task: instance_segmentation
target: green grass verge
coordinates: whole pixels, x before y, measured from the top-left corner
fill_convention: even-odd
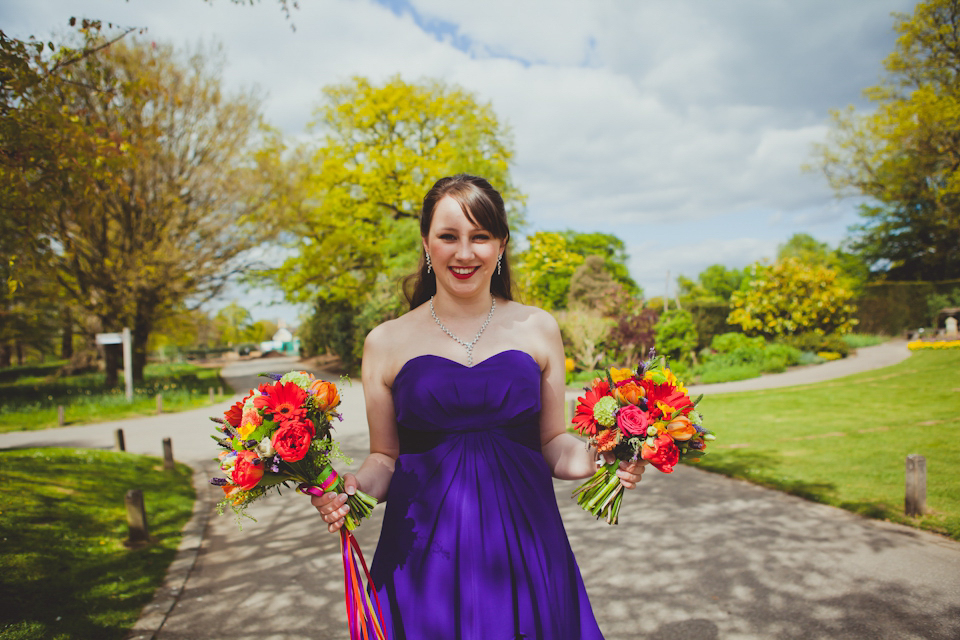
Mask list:
[[[57,640],[88,639],[108,640],[122,638],[136,621],[143,606],[151,600],[175,554],[183,527],[190,518],[195,497],[189,468],[181,464],[172,472],[163,472],[161,460],[147,456],[82,449],[44,448],[0,451],[0,603],[0,636],[3,640],[53,638]],[[129,489],[143,490],[149,532],[156,542],[132,551],[122,545],[127,536],[124,496]]]
[[[58,426],[58,406],[64,406],[65,426],[121,419],[141,415],[150,415],[156,412],[156,395],[162,392],[164,412],[174,412],[209,405],[209,388],[219,389],[221,393],[232,393],[220,377],[219,369],[205,368],[190,364],[150,364],[144,370],[144,382],[135,387],[133,402],[127,402],[123,386],[107,390],[104,385],[104,373],[96,373],[56,378],[52,376],[59,365],[53,364],[33,367],[23,372],[12,369],[0,371],[0,432],[41,429]]]
[[[718,440],[696,466],[740,478],[868,516],[917,526],[960,540],[960,351],[917,352],[899,365],[808,386],[742,393],[709,395],[700,404],[707,425],[718,433]],[[924,517],[909,518],[904,515],[905,456],[919,453],[927,459],[927,513]]]

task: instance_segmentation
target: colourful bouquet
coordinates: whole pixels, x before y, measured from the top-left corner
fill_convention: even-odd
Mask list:
[[[308,372],[293,371],[285,374],[259,374],[271,379],[274,383],[265,383],[228,409],[222,418],[210,418],[219,424],[220,434],[212,436],[223,449],[218,458],[223,477],[212,478],[210,483],[223,488],[226,497],[217,504],[220,514],[228,504],[238,516],[250,517],[245,511],[247,506],[270,491],[293,483],[299,492],[319,496],[328,491],[343,493],[345,483],[330,464],[335,459],[347,460],[331,436],[332,420],[341,418],[335,410],[341,400],[336,385],[316,378]],[[385,639],[380,619],[378,600],[375,610],[362,585],[361,566],[369,584],[369,573],[358,545],[351,533],[373,510],[378,500],[358,490],[346,500],[350,508],[341,531],[341,550],[345,573],[345,597],[351,638]]]
[[[705,454],[706,442],[714,439],[714,434],[702,426],[702,417],[695,409],[702,396],[691,401],[684,386],[667,366],[664,358],[657,359],[651,351],[651,358],[636,370],[611,368],[604,377],[595,378],[584,397],[580,397],[573,421],[576,429],[601,453],[611,452],[616,460],[603,466],[574,492],[578,504],[598,518],[603,516],[609,524],[617,524],[623,489],[616,474],[620,461],[645,460],[664,473],[671,473],[680,459],[697,460]]]

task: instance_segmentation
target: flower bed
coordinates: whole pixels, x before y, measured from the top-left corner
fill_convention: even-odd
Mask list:
[[[908,343],[908,347],[911,351],[935,349],[935,350],[956,349],[960,348],[960,340],[915,340]]]

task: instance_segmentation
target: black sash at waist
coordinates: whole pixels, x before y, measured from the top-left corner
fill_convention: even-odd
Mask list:
[[[398,424],[398,432],[400,447],[400,454],[411,454],[424,453],[443,443],[459,436],[474,434],[490,434],[502,437],[538,452],[541,451],[538,424],[519,423],[471,429],[429,430],[411,429]]]

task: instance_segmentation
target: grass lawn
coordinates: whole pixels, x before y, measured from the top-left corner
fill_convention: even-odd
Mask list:
[[[850,510],[862,515],[909,524],[960,539],[960,350],[917,352],[899,365],[813,385],[773,390],[706,396],[700,405],[707,426],[716,431],[718,438],[697,466]],[[905,457],[909,454],[922,454],[927,460],[927,515],[911,519],[904,515]]]
[[[134,388],[134,402],[127,402],[123,386],[111,389],[104,389],[104,373],[96,373],[56,378],[52,377],[60,362],[26,368],[0,370],[0,432],[41,429],[58,426],[58,404],[65,407],[65,425],[70,426],[156,413],[156,394],[163,393],[163,411],[177,411],[209,405],[209,388],[219,389],[223,393],[232,393],[221,379],[219,369],[199,367],[191,364],[148,364],[144,372],[144,382]]]
[[[180,542],[181,531],[191,515],[195,495],[188,466],[180,465],[172,472],[163,472],[160,459],[137,455],[81,449],[44,448],[0,451],[0,603],[0,638],[7,640],[29,640],[47,638],[59,640],[86,639],[110,640],[123,638],[160,584]],[[130,551],[122,545],[128,534],[123,496],[129,489],[142,489],[153,545]]]

